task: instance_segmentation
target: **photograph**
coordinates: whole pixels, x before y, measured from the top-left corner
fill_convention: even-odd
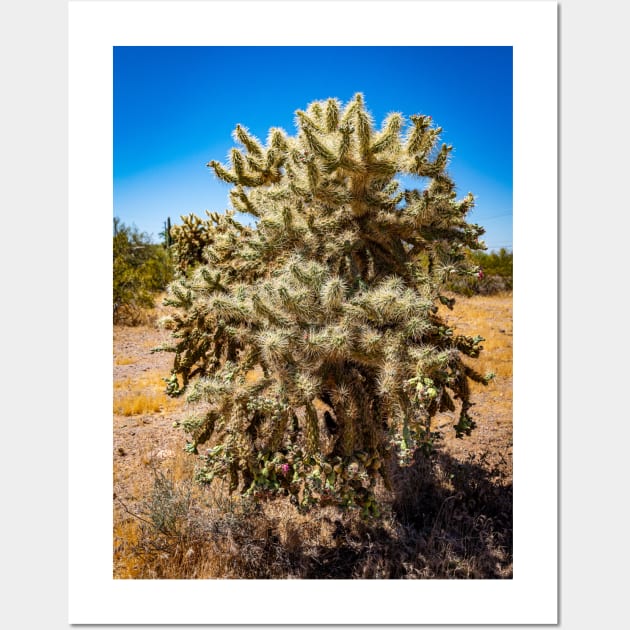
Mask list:
[[[113,580],[513,580],[519,576],[513,560],[513,46],[189,46],[113,45],[112,327],[113,333],[112,442],[113,490],[112,573]]]

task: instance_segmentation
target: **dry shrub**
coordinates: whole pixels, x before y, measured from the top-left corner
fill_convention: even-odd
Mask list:
[[[148,309],[144,307],[133,305],[121,305],[117,310],[115,315],[114,322],[116,325],[133,327],[143,325],[148,325],[152,323],[151,316],[152,309]]]
[[[433,458],[417,458],[412,465],[395,473],[395,492],[389,496],[381,487],[380,492],[387,502],[384,514],[378,519],[363,519],[357,511],[341,512],[332,507],[320,507],[305,515],[285,498],[262,503],[241,497],[232,497],[219,490],[202,489],[188,481],[176,481],[172,474],[153,467],[154,483],[150,498],[132,509],[119,500],[119,505],[136,523],[120,517],[116,540],[116,578],[157,578],[312,579],[511,578],[512,516],[512,488],[499,468],[488,470],[482,457],[471,455],[468,461],[460,462],[438,452]]]
[[[125,304],[118,307],[114,321],[114,325],[118,326],[135,328],[145,326],[168,329],[169,325],[169,313],[161,306],[166,294],[164,291],[152,293],[152,305],[134,304]],[[165,311],[168,314],[164,315]]]

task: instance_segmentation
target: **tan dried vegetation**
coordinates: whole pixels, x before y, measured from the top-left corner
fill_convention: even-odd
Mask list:
[[[512,296],[507,295],[458,297],[454,310],[444,312],[447,321],[461,334],[480,334],[486,339],[481,357],[471,362],[479,372],[497,375],[487,387],[473,384],[475,407],[471,410],[477,425],[471,436],[459,441],[448,428],[453,418],[437,418],[444,435],[431,459],[418,457],[411,466],[396,473],[396,492],[378,491],[385,511],[380,521],[364,521],[353,511],[342,515],[329,506],[304,515],[286,500],[258,504],[229,495],[222,487],[203,488],[192,481],[196,458],[183,452],[184,434],[172,425],[187,413],[185,401],[165,397],[163,377],[168,376],[172,355],[149,351],[170,338],[168,332],[149,325],[134,328],[114,327],[114,423],[113,442],[114,471],[113,576],[120,579],[185,578],[512,578]]]

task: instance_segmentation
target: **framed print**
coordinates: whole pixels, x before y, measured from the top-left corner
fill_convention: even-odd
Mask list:
[[[70,475],[70,623],[77,624],[549,624],[558,622],[557,433],[557,4],[552,2],[238,1],[227,2],[69,2]]]

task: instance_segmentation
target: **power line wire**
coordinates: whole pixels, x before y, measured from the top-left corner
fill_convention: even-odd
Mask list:
[[[500,218],[508,216],[512,216],[512,213],[507,213],[505,214],[497,215],[490,217],[475,219],[476,220],[482,221],[486,221],[498,218]]]

